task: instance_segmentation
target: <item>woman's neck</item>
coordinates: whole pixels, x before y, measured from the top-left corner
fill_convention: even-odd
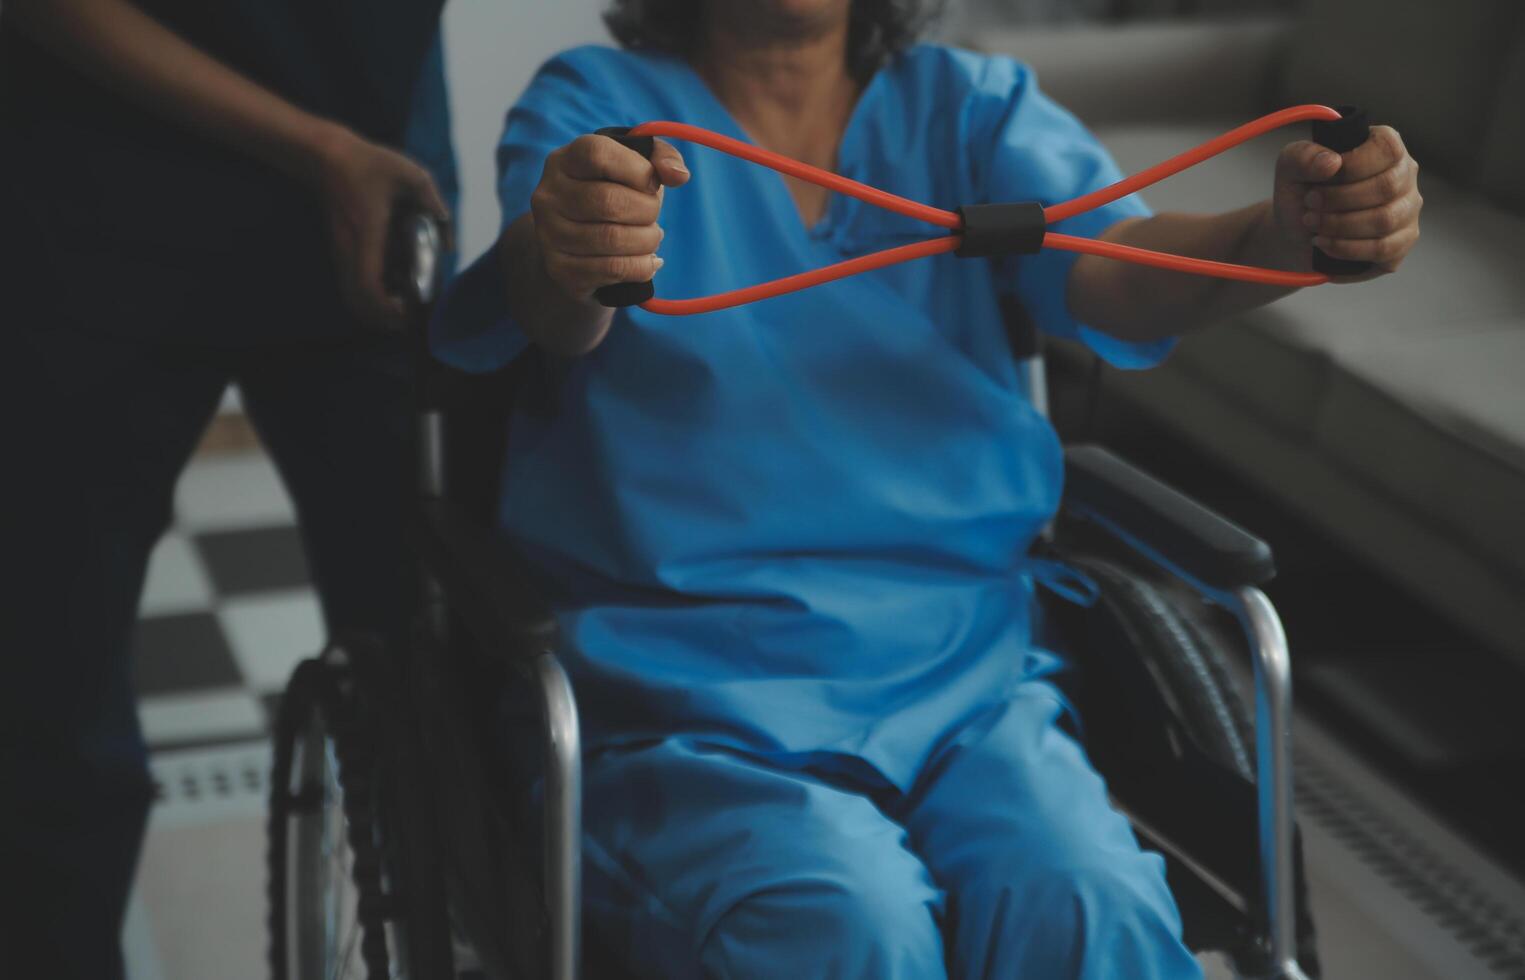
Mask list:
[[[694,67],[746,132],[757,144],[819,167],[835,169],[838,146],[859,94],[859,86],[848,72],[846,63],[847,21],[845,15],[823,24],[759,23],[762,17],[716,13],[706,26],[701,54]],[[807,225],[813,225],[824,214],[828,192],[788,177],[787,182]]]

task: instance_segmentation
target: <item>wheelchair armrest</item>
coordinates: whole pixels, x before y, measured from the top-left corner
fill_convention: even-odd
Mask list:
[[[465,627],[488,650],[517,660],[534,658],[557,645],[558,630],[556,621],[534,586],[532,577],[521,561],[500,538],[459,513],[447,500],[422,501],[419,535],[420,555],[428,571],[436,578],[444,590],[450,610],[458,615]]]
[[[1264,541],[1099,446],[1082,444],[1065,449],[1066,483],[1064,506],[1071,514],[1094,523],[1149,558],[1212,589],[1227,591],[1263,583],[1274,577],[1275,567],[1271,549]]]

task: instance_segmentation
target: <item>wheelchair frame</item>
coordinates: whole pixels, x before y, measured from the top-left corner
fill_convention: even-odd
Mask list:
[[[553,980],[575,980],[580,974],[582,947],[582,751],[577,703],[569,677],[557,655],[558,627],[521,569],[456,512],[447,498],[446,418],[422,324],[433,299],[441,234],[431,218],[401,209],[395,216],[386,277],[417,311],[421,394],[417,424],[417,478],[422,507],[418,541],[423,562],[423,615],[437,637],[447,638],[453,613],[483,647],[503,652],[536,692],[544,749],[543,831],[544,897],[551,931],[549,965]],[[1298,961],[1291,736],[1292,694],[1290,650],[1276,609],[1259,587],[1276,573],[1267,543],[1100,447],[1085,444],[1065,449],[1066,489],[1060,511],[1087,522],[1236,618],[1247,640],[1253,666],[1256,818],[1260,882],[1255,925],[1270,980],[1307,980]],[[1048,417],[1047,381],[1036,327],[1014,299],[1002,298],[1008,338],[1035,410]]]
[[[1068,482],[1063,511],[1091,524],[1169,574],[1202,598],[1232,613],[1244,631],[1253,662],[1258,851],[1261,881],[1256,929],[1267,954],[1268,978],[1306,980],[1298,961],[1295,913],[1293,781],[1290,738],[1292,707],[1290,652],[1279,616],[1259,586],[1275,574],[1270,549],[1264,542],[1099,447],[1079,446],[1065,449]],[[426,608],[438,636],[446,636],[452,611],[482,645],[504,651],[536,692],[544,742],[543,849],[545,900],[550,929],[549,967],[555,980],[573,980],[580,975],[582,943],[581,912],[582,749],[576,695],[557,654],[557,629],[548,612],[533,602],[534,586],[446,502],[445,416],[441,405],[426,404],[418,417],[419,487],[425,502],[421,544],[424,555]],[[1013,331],[1013,343],[1035,406],[1046,415],[1046,380],[1035,331]]]

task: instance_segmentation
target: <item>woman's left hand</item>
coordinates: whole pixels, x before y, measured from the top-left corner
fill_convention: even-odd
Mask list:
[[[1396,271],[1418,240],[1423,199],[1417,186],[1418,165],[1409,153],[1397,131],[1387,126],[1374,126],[1367,142],[1342,156],[1306,140],[1285,146],[1277,163],[1273,207],[1277,225],[1288,244],[1305,251],[1316,246],[1334,258],[1372,262],[1372,270],[1359,276],[1341,277],[1341,281],[1361,281]]]

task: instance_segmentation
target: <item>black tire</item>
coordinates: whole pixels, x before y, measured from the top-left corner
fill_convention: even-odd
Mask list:
[[[1204,640],[1203,631],[1148,581],[1134,571],[1101,559],[1085,559],[1075,562],[1099,585],[1100,597],[1134,643],[1134,651],[1143,658],[1187,732],[1210,757],[1224,767],[1250,781],[1255,780],[1253,717],[1236,687],[1222,653]]]
[[[335,649],[298,666],[283,696],[275,733],[268,830],[269,950],[272,980],[435,980],[451,976],[448,966],[439,968],[439,935],[429,930],[446,915],[441,899],[432,918],[420,917],[405,885],[414,884],[413,896],[433,895],[419,861],[409,859],[409,848],[394,806],[387,805],[392,765],[374,711],[373,696],[364,694],[346,654]]]
[[[1097,583],[1100,599],[1128,637],[1133,650],[1142,659],[1190,738],[1215,762],[1249,782],[1256,781],[1254,715],[1242,696],[1229,663],[1230,652],[1209,638],[1211,633],[1202,620],[1189,614],[1178,601],[1135,570],[1104,559],[1089,557],[1073,561]],[[1295,912],[1300,965],[1311,979],[1321,975],[1300,837],[1295,841],[1294,862]],[[1263,961],[1264,950],[1249,948],[1233,952],[1242,967],[1253,972]]]

